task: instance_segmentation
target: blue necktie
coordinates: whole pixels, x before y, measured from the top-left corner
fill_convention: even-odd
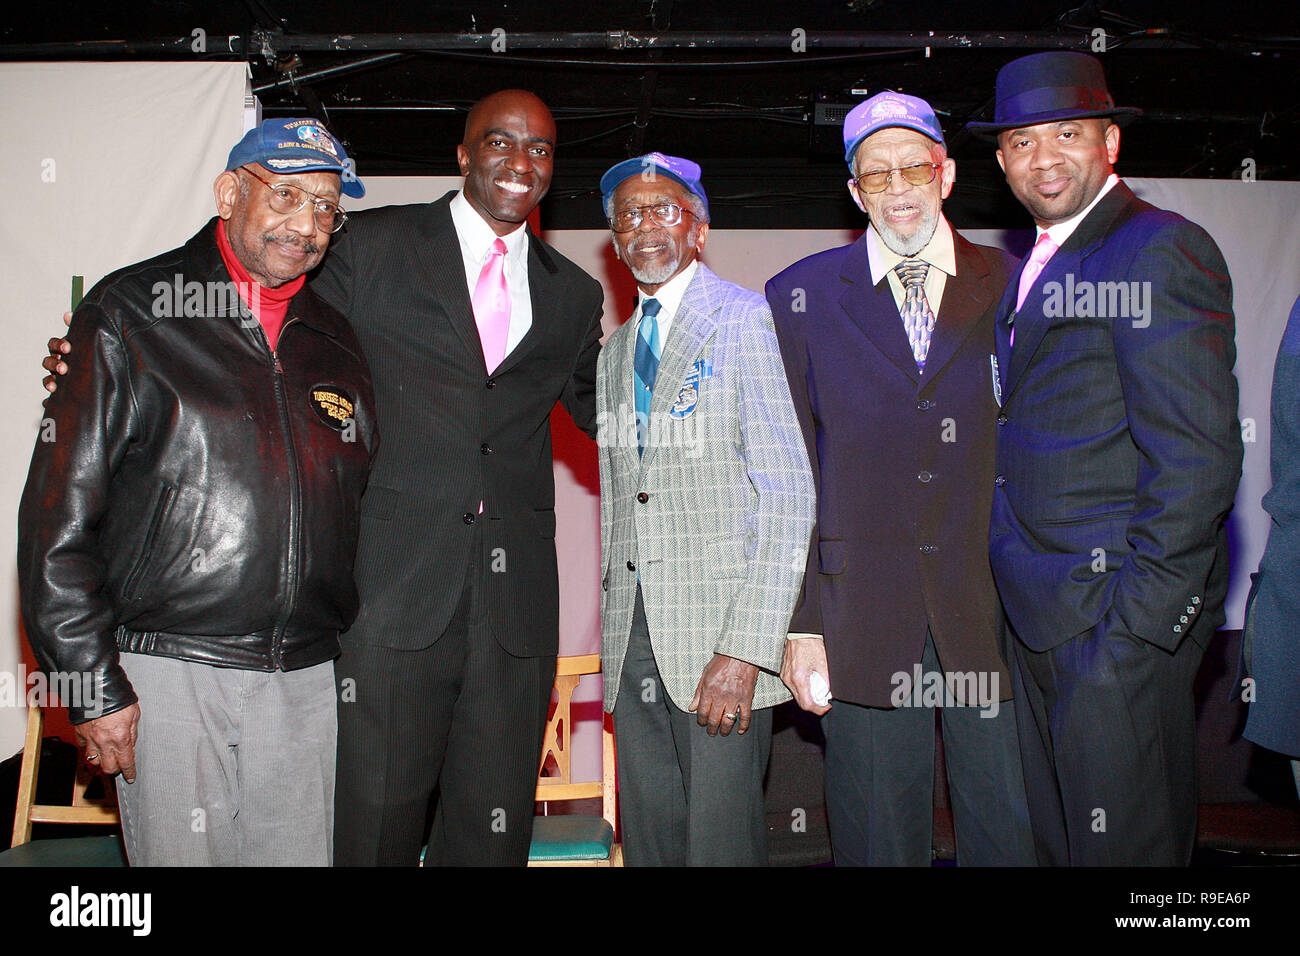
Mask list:
[[[651,400],[661,353],[659,331],[656,317],[662,306],[655,298],[647,298],[642,304],[634,360],[634,387],[638,429],[638,454],[642,455],[649,433],[649,415]]]

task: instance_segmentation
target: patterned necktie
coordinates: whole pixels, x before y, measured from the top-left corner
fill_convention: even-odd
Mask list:
[[[649,409],[661,353],[659,329],[656,317],[662,307],[656,298],[647,298],[642,304],[642,314],[638,329],[634,360],[634,387],[638,429],[638,453],[642,455],[649,433]]]
[[[510,319],[510,297],[504,273],[506,247],[503,239],[497,238],[492,245],[482,269],[472,297],[472,305],[482,345],[487,371],[491,374],[505,358]]]
[[[925,294],[924,283],[928,273],[929,264],[919,259],[910,258],[900,261],[895,267],[895,271],[904,285],[905,295],[903,306],[900,312],[919,372],[923,372],[935,324],[935,318]]]
[[[1047,263],[1059,248],[1045,231],[1038,239],[1031,253],[1030,259],[1022,271],[1019,282],[1016,312],[1022,307],[1030,290]],[[1013,325],[1010,338],[1010,345],[1014,345],[1015,330]]]

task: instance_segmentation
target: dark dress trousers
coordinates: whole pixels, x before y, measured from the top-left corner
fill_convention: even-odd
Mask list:
[[[379,208],[354,214],[312,281],[314,289],[351,319],[371,367],[383,437],[364,499],[356,571],[361,607],[356,622],[342,639],[335,860],[341,864],[416,863],[429,797],[436,785],[440,792],[430,863],[523,863],[531,834],[532,794],[558,644],[558,600],[550,412],[561,401],[580,428],[595,436],[595,368],[599,349],[602,292],[597,282],[534,235],[529,235],[528,276],[533,315],[531,329],[490,376],[486,368],[447,195],[437,202]]]
[[[1214,241],[1196,224],[1137,199],[1122,181],[1101,199],[1046,265],[1015,315],[1017,281],[1010,283],[999,308],[998,341],[1005,423],[999,429],[990,545],[994,576],[1015,636],[1022,750],[1039,860],[1050,864],[1185,865],[1191,856],[1195,829],[1193,680],[1204,648],[1222,621],[1229,568],[1224,522],[1240,478],[1242,447],[1237,411],[1234,330],[1228,270]]]
[[[930,864],[935,710],[929,707],[894,707],[898,673],[913,678],[914,668],[983,674],[987,691],[995,685],[1000,715],[988,720],[974,707],[942,707],[960,863],[1024,863],[1032,860],[1010,680],[1003,653],[1004,623],[989,565],[986,542],[994,468],[994,434],[998,412],[993,365],[995,309],[1016,260],[999,250],[970,243],[954,232],[956,274],[946,279],[923,375],[919,372],[887,277],[873,286],[867,247],[868,238],[803,259],[769,281],[766,291],[816,482],[817,522],[801,594],[788,631],[823,635],[834,704],[825,718],[827,806],[836,865],[926,865]]]

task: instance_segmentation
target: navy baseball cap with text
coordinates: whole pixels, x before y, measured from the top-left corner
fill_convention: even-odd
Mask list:
[[[342,194],[358,199],[365,195],[365,188],[356,176],[354,166],[338,139],[314,118],[267,119],[246,133],[230,153],[226,169],[233,170],[250,163],[257,163],[272,171],[288,175],[307,172],[330,171],[340,173]]]

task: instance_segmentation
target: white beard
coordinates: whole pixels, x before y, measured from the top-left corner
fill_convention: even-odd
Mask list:
[[[918,223],[916,231],[912,236],[906,237],[900,234],[886,222],[875,222],[877,232],[888,248],[897,254],[906,257],[914,256],[927,245],[937,230],[938,214],[932,211],[926,213]]]
[[[661,285],[675,276],[679,270],[681,261],[679,256],[675,256],[658,264],[639,267],[633,266],[630,261],[626,263],[638,283],[645,285]],[[643,243],[653,245],[658,233],[652,232],[643,237],[639,236],[629,246],[629,254],[635,251],[634,246]],[[698,226],[693,223],[687,237],[687,246],[694,246],[698,236]],[[661,241],[666,242],[668,237],[664,236]]]

